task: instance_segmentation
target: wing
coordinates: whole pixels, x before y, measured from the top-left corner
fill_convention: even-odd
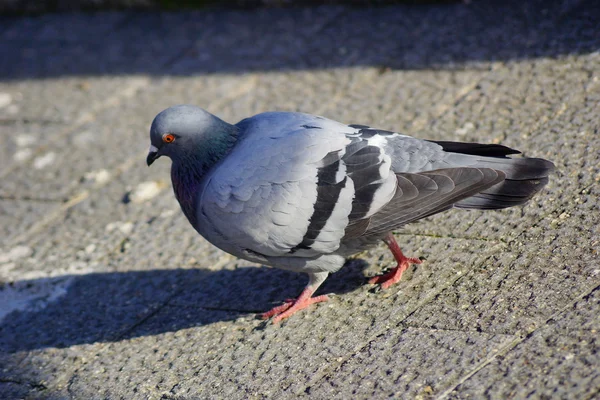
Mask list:
[[[459,201],[474,195],[504,180],[505,176],[503,172],[487,168],[460,167],[459,168],[432,170],[419,173],[397,173],[397,189],[393,198],[383,207],[370,217],[351,222],[347,228],[344,240],[349,240],[359,237],[373,236],[379,237],[384,235],[388,232],[407,224],[451,208]]]
[[[398,189],[392,201],[371,217],[349,222],[344,239],[350,239],[365,235],[378,236],[406,224],[453,207],[480,209],[499,209],[523,204],[543,188],[554,168],[553,164],[547,160],[532,158],[510,158],[509,155],[521,153],[503,145],[422,140],[361,125],[355,125],[363,137],[371,137],[370,142],[382,148],[392,159],[392,170],[398,175]]]

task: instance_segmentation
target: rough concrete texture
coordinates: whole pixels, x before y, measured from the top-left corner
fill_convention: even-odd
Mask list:
[[[35,17],[3,17],[0,24],[0,312],[0,398],[37,399],[357,398],[492,399],[521,398],[598,398],[600,394],[600,260],[600,133],[600,5],[594,0],[548,2],[540,0],[375,8],[330,7],[165,13],[54,14]],[[167,160],[160,160],[149,170],[145,165],[149,125],[156,112],[177,103],[195,103],[232,122],[265,110],[301,110],[352,123],[362,123],[426,138],[501,143],[556,162],[557,170],[546,189],[525,207],[493,212],[450,211],[399,230],[398,238],[407,253],[428,259],[407,272],[401,283],[382,293],[365,280],[392,264],[392,257],[383,245],[362,254],[327,281],[320,292],[337,294],[331,301],[311,307],[276,326],[255,319],[255,314],[299,293],[307,277],[240,261],[215,249],[196,234],[183,217],[170,189]]]
[[[319,0],[51,0],[0,0],[0,13],[11,13],[28,14],[48,12],[63,12],[105,10],[175,10],[231,8],[247,9],[261,7],[311,6],[327,4],[332,5],[337,4],[371,6],[377,6],[399,4],[423,4],[457,2],[457,0],[329,0],[325,1]]]

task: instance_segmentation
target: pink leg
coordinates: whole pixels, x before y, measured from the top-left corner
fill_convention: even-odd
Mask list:
[[[388,246],[398,264],[398,265],[389,272],[385,274],[371,278],[368,283],[375,284],[381,284],[381,289],[386,289],[400,281],[403,273],[409,266],[411,264],[421,264],[421,259],[406,257],[402,252],[393,235],[390,232],[384,239],[384,241]]]
[[[296,312],[308,307],[313,304],[329,300],[328,296],[324,295],[313,297],[311,297],[328,275],[327,271],[322,273],[309,274],[309,283],[297,299],[287,299],[285,303],[270,310],[260,315],[262,319],[267,319],[274,316],[273,323],[277,323],[284,319],[289,317]]]

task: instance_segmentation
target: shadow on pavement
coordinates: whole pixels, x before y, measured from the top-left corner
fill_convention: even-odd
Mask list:
[[[54,285],[59,291],[54,300],[46,292],[38,290],[41,298],[30,302],[31,306],[26,311],[17,310],[6,316],[0,327],[0,351],[10,353],[52,347],[64,348],[74,345],[123,340],[134,337],[152,335],[238,318],[244,315],[254,319],[253,314],[267,310],[287,298],[297,297],[307,281],[306,275],[264,267],[245,267],[232,270],[211,271],[200,269],[182,269],[97,273],[15,282],[12,287],[30,291]],[[348,261],[344,268],[329,278],[318,292],[342,294],[354,290],[366,282],[363,271],[367,264],[361,260]],[[4,286],[3,291],[12,289]]]
[[[425,5],[401,5],[385,7],[355,7],[264,8],[253,10],[216,10],[208,11],[45,14],[37,17],[3,17],[0,34],[0,81],[69,76],[148,74],[185,76],[215,73],[242,73],[252,71],[277,71],[360,66],[372,66],[389,69],[455,68],[457,64],[558,56],[592,52],[600,48],[597,22],[600,18],[600,3],[594,0],[530,1],[512,1],[489,0]]]

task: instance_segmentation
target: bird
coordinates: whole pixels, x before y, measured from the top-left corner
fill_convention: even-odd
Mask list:
[[[343,123],[311,114],[277,111],[261,113],[231,124],[197,106],[183,104],[165,109],[154,118],[150,128],[150,146],[146,161],[149,166],[162,155],[170,158],[173,191],[185,216],[197,232],[216,247],[241,259],[308,275],[308,284],[296,299],[289,299],[260,316],[276,323],[313,304],[329,300],[327,295],[312,296],[330,274],[342,268],[346,259],[384,241],[398,264],[385,274],[371,278],[368,282],[386,289],[400,281],[403,272],[412,264],[422,263],[420,258],[405,256],[392,233],[408,224],[452,208],[491,210],[523,205],[544,187],[555,167],[552,162],[540,158],[512,157],[520,151],[498,144],[485,144],[421,139],[364,125]]]

